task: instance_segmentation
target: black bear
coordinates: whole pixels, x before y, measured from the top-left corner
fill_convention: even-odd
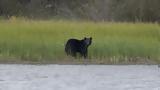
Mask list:
[[[85,37],[85,38],[81,40],[73,39],[69,39],[66,44],[65,47],[65,51],[67,55],[72,55],[70,56],[76,57],[78,52],[82,57],[87,58],[88,54],[88,47],[91,45],[92,41],[92,37],[88,38]]]

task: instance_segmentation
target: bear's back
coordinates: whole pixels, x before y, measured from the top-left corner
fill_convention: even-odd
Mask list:
[[[74,39],[70,39],[67,41],[67,45],[72,46],[78,47],[82,44],[81,40]]]

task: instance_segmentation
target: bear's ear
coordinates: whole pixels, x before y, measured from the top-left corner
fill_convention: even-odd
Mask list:
[[[90,37],[90,40],[92,40],[92,37]]]
[[[85,40],[88,38],[84,37],[84,41]]]

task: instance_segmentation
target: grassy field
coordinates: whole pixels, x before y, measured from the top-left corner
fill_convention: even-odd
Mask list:
[[[101,63],[113,62],[115,63],[131,61],[140,60],[144,59],[147,60],[151,60],[155,62],[160,62],[160,27],[158,24],[142,23],[111,23],[103,22],[99,23],[89,22],[64,21],[41,21],[21,20],[1,20],[0,23],[0,62],[13,62],[17,60],[24,62],[26,61],[45,62],[59,62],[64,61],[70,59],[70,57],[67,57],[64,52],[64,46],[66,42],[69,38],[74,38],[81,39],[85,37],[93,37],[93,42],[89,49],[89,57],[91,61]],[[81,60],[76,60],[79,61]]]

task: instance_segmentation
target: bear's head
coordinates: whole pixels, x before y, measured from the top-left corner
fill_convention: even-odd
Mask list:
[[[92,37],[88,38],[84,37],[83,41],[85,42],[86,46],[87,46],[91,45],[92,41]]]

